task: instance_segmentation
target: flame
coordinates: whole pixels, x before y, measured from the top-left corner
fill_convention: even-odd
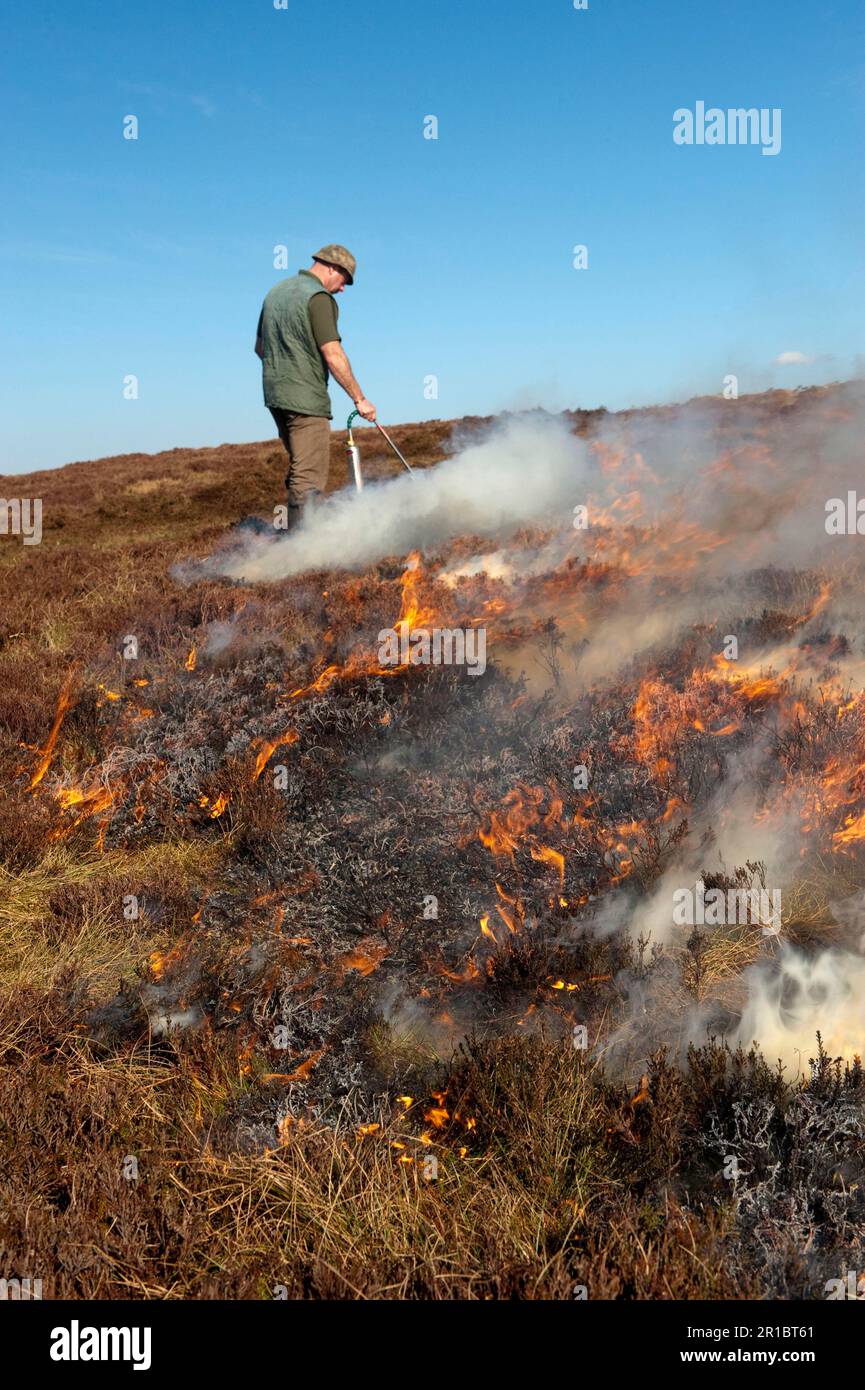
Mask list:
[[[197,653],[196,648],[193,644],[189,652],[185,662],[185,669],[190,672],[194,671],[196,669],[197,659]]]
[[[403,623],[409,632],[416,628],[422,628],[434,622],[435,616],[433,609],[423,607],[418,592],[419,582],[423,576],[419,552],[413,552],[408,556],[405,570],[401,578],[402,599],[399,616],[394,626],[398,627]]]
[[[843,827],[835,832],[832,837],[833,845],[838,846],[851,844],[865,839],[865,810],[857,816],[846,816]]]
[[[468,983],[482,978],[482,973],[473,959],[469,958],[462,972],[452,970],[441,964],[436,967],[439,974],[455,983]]]
[[[310,693],[320,693],[327,689],[336,678],[349,672],[350,668],[344,668],[336,664],[331,664],[325,668],[313,682],[303,687],[298,688],[290,692],[290,698],[299,698]]]
[[[513,859],[514,852],[533,828],[539,825],[549,828],[556,824],[564,824],[561,818],[562,802],[555,794],[551,792],[551,804],[546,814],[542,815],[542,805],[548,793],[544,788],[520,783],[505,796],[503,803],[504,810],[487,812],[484,823],[478,832],[478,838],[494,856],[507,856]]]
[[[483,935],[494,942],[498,946],[498,941],[495,935],[489,925],[489,918],[487,914],[480,919],[480,930]]]
[[[253,1043],[250,1039],[240,1051],[238,1055],[239,1075],[250,1075],[252,1068],[249,1059],[252,1055],[253,1049]]]
[[[310,1072],[329,1048],[325,1046],[316,1051],[305,1061],[290,1073],[265,1073],[261,1078],[263,1082],[283,1082],[287,1084],[306,1080]]]
[[[307,695],[324,693],[336,680],[374,674],[383,677],[392,677],[407,668],[402,665],[380,665],[376,659],[367,654],[356,653],[344,665],[332,662],[325,666],[316,678],[308,684],[296,687],[288,692],[288,699],[299,699]],[[423,604],[419,596],[419,587],[424,576],[418,552],[408,555],[405,568],[400,580],[401,598],[399,614],[393,625],[395,629],[402,628],[408,634],[433,622],[436,615],[432,608]],[[359,590],[356,581],[354,586],[348,586],[345,597],[359,599]],[[387,711],[380,721],[385,724],[389,723],[392,716]],[[333,635],[329,632],[324,635],[329,639]]]
[[[257,740],[258,751],[251,779],[254,783],[259,779],[273,753],[280,747],[291,745],[299,740],[299,733],[294,729],[289,729],[273,741]]]
[[[149,958],[149,966],[154,979],[159,982],[168,970],[179,962],[185,954],[186,946],[183,942],[163,953],[158,951],[152,952]]]
[[[47,739],[41,750],[41,755],[30,781],[29,789],[33,790],[43,779],[51,762],[56,742],[64,717],[72,703],[72,691],[78,668],[74,666],[68,673],[60,690],[54,717]]]
[[[54,795],[63,811],[74,809],[77,813],[71,821],[56,828],[47,838],[54,841],[64,839],[86,820],[113,805],[119,793],[102,784],[88,790],[77,787],[61,788]],[[103,837],[105,825],[102,829]]]
[[[565,860],[562,854],[547,846],[542,846],[538,847],[532,847],[530,851],[531,857],[537,861],[549,863],[556,868],[559,874],[561,884],[564,885],[564,868]]]
[[[424,1121],[432,1125],[436,1128],[443,1128],[450,1117],[449,1111],[443,1106],[434,1106],[424,1113]]]
[[[630,1098],[628,1103],[630,1107],[635,1108],[640,1105],[650,1102],[650,1090],[648,1073],[641,1076],[639,1087],[636,1093]]]
[[[820,771],[789,771],[783,789],[783,801],[798,803],[802,834],[807,835],[815,834],[834,849],[845,854],[865,839],[865,759],[859,751],[862,742],[860,702],[859,697],[836,707],[836,719],[844,736],[847,724],[858,748],[846,756],[834,754],[826,759]]]
[[[291,1073],[285,1079],[289,1082],[294,1082],[305,1081],[312,1070],[321,1058],[327,1052],[327,1047],[323,1047],[312,1053],[307,1060],[302,1063]]]
[[[496,904],[496,910],[511,934],[516,934],[525,921],[525,907],[519,898],[510,896],[496,881],[495,888],[501,901]]]
[[[270,905],[282,897],[303,895],[318,885],[320,881],[319,876],[314,869],[308,867],[299,873],[295,882],[291,884],[283,884],[268,893],[263,893],[252,899],[250,906],[255,907]]]
[[[365,940],[352,950],[336,958],[334,965],[343,971],[355,971],[365,978],[377,969],[388,952],[388,945]]]
[[[805,625],[824,610],[835,587],[835,583],[824,579],[821,583],[820,590],[811,607],[796,620],[795,626]]]

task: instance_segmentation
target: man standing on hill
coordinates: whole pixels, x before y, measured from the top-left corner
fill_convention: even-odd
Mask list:
[[[259,320],[255,350],[262,361],[264,400],[272,415],[290,460],[285,483],[288,490],[289,529],[299,524],[305,506],[325,490],[329,469],[331,404],[327,388],[329,372],[343,388],[364,420],[375,421],[376,407],[364,397],[343,348],[337,326],[338,308],[334,297],[354,282],[356,259],[343,245],[328,244],[314,254],[312,266],[275,285],[265,297]]]

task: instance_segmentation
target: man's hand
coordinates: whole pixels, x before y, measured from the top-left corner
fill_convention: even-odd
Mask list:
[[[361,417],[370,422],[375,421],[376,415],[376,407],[368,400],[362,396],[355,401],[355,407]]]

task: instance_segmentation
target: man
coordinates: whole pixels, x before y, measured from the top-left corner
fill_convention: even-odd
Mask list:
[[[264,400],[273,416],[290,461],[285,483],[288,490],[289,529],[300,523],[305,506],[325,490],[329,469],[331,404],[327,388],[329,372],[343,388],[364,420],[376,419],[376,407],[364,397],[343,348],[337,327],[338,309],[335,297],[355,281],[356,259],[344,246],[330,243],[314,254],[312,266],[273,286],[264,301],[258,326],[255,350],[262,361]]]

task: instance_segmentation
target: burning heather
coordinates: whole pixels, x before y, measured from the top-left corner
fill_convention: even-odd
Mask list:
[[[19,1071],[5,1113],[29,1135],[43,1202],[35,1239],[62,1292],[93,1297],[122,1287],[159,1296],[179,1279],[188,1296],[255,1296],[261,1280],[301,1293],[430,1296],[495,1295],[626,1297],[824,1297],[824,1282],[863,1266],[865,1123],[865,667],[862,536],[856,530],[865,395],[856,384],[614,416],[516,416],[430,443],[429,467],[334,494],[291,536],[235,530],[239,459],[223,460],[224,496],[213,504],[213,459],[197,513],[194,470],[176,529],[127,541],[122,460],[115,465],[116,567],[99,605],[81,567],[106,578],[67,499],[64,543],[46,552],[53,597],[5,619],[3,716],[6,807],[1,816],[5,1063]],[[97,1241],[81,1209],[82,1247],[105,1252],[75,1264],[55,1216],[77,1198],[58,1174],[88,1121],[90,1182],[111,1185],[125,1232]],[[413,1257],[387,1253],[381,1211],[411,1205]],[[18,1248],[29,1216],[9,1172],[5,1244]],[[37,1096],[41,1079],[70,1098],[68,1131]],[[319,1217],[327,1186],[341,1184],[356,1215]],[[173,1255],[159,1226],[162,1200],[180,1234]],[[33,576],[40,561],[19,548],[14,565]],[[400,446],[417,456],[422,441],[407,428]],[[274,482],[280,457],[261,448]]]

